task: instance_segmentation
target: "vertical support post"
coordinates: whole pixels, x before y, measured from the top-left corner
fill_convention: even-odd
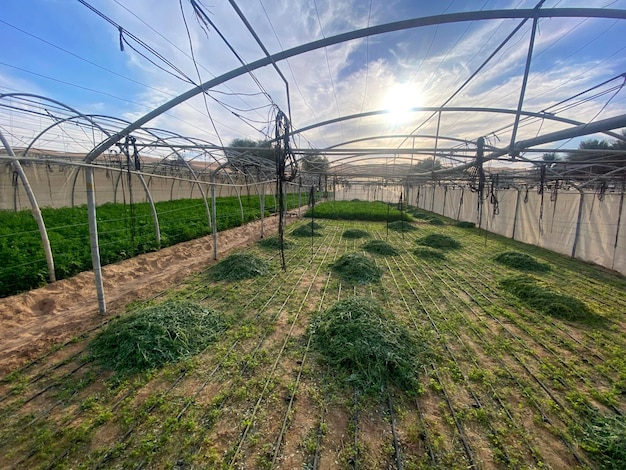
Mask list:
[[[515,236],[517,224],[521,196],[521,192],[518,187],[517,190],[517,194],[515,212],[514,211],[513,228],[511,237],[514,241],[515,240]]]
[[[260,206],[261,228],[261,232],[260,237],[264,239],[264,221],[265,199],[265,183],[261,184]]]
[[[441,215],[445,217],[446,200],[447,196],[448,188],[447,184],[444,184],[444,197],[442,213]]]
[[[87,199],[91,254],[99,309],[100,314],[106,314],[106,306],[103,283],[101,262],[99,250],[98,231],[97,227],[96,210],[93,169],[92,167],[85,168],[86,184],[86,195]]]
[[[217,224],[216,205],[215,182],[215,173],[211,173],[211,194],[212,204],[213,226],[213,255],[214,253],[213,259],[216,260],[218,259],[218,245]]]
[[[510,144],[510,152],[513,153],[514,149],[516,136],[520,119],[520,115],[524,99],[532,57],[538,20],[538,18],[534,17],[531,34],[525,67],[525,70],[521,87],[516,116],[515,117]],[[545,0],[541,0],[535,8],[535,10],[539,9]]]
[[[580,189],[580,199],[579,203],[577,219],[575,232],[575,236],[572,249],[571,257],[575,259],[576,251],[580,235],[581,222],[582,216],[582,212],[584,197],[584,192]]]
[[[56,282],[54,262],[47,232],[43,218],[34,193],[20,163],[1,131],[0,133],[0,139],[8,154],[12,158],[11,163],[13,170],[17,173],[21,180],[30,202],[32,214],[37,224],[40,235],[48,269],[48,275],[50,282]]]
[[[623,187],[620,195],[620,199],[618,213],[617,225],[614,244],[614,248],[612,260],[611,269],[614,269],[615,265],[615,257],[617,252],[617,248],[619,239],[620,230],[622,215],[624,204],[624,187]]]

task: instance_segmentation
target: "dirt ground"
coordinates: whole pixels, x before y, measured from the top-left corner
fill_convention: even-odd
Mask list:
[[[103,267],[103,278],[107,311],[106,316],[99,315],[93,272],[84,272],[69,279],[62,280],[22,294],[0,299],[0,374],[3,375],[48,351],[53,345],[64,342],[101,323],[107,318],[121,313],[127,304],[133,301],[149,298],[214,263],[212,235],[182,243],[111,265]],[[218,259],[235,249],[245,247],[261,238],[261,220],[243,226],[218,233]],[[266,236],[276,232],[278,228],[278,217],[271,217],[264,220],[264,232]]]

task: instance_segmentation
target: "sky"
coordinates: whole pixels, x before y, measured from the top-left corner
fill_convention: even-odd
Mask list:
[[[517,109],[533,21],[526,21],[508,41],[504,40],[522,23],[522,19],[496,19],[427,26],[360,38],[308,52],[276,63],[289,87],[271,65],[229,80],[155,118],[146,125],[224,146],[237,137],[258,141],[273,137],[275,116],[279,109],[289,116],[294,130],[346,116],[383,110],[387,113],[350,119],[293,135],[296,148],[322,148],[337,146],[393,149],[403,147],[432,148],[436,142],[430,137],[389,137],[401,135],[433,136],[439,127],[438,149],[467,145],[446,137],[473,141],[483,135],[488,145],[503,147],[510,141],[514,115],[473,111],[417,112],[407,111],[413,106]],[[3,0],[0,21],[0,94],[26,93],[44,96],[86,114],[105,115],[132,122],[157,107],[199,84],[266,56],[233,7],[234,3],[241,11],[270,55],[346,32],[407,19],[475,11],[534,8],[537,0],[236,0],[196,0],[212,24],[203,25],[187,0]],[[545,18],[538,21],[523,109],[586,123],[626,113],[626,91],[622,89],[626,67],[626,20],[579,18]],[[0,129],[14,146],[22,147],[63,114],[56,106],[43,107],[53,116],[27,115],[12,108],[16,98],[3,97],[0,104]],[[88,149],[104,138],[104,134],[73,131],[66,126],[64,132],[40,137],[37,145],[65,150]],[[541,8],[593,8],[626,9],[626,0],[546,0]],[[522,120],[516,138],[527,139],[570,126],[562,123],[537,118]],[[551,143],[545,148],[575,148],[580,139]],[[475,72],[476,76],[459,91],[459,87]],[[479,67],[504,44],[477,74]]]

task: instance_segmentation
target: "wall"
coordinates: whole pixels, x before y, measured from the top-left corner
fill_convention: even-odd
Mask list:
[[[540,195],[537,190],[513,189],[495,191],[494,201],[487,195],[479,213],[478,195],[467,187],[428,184],[409,188],[407,192],[409,204],[458,220],[472,222],[488,231],[606,267],[626,275],[626,217],[623,193],[608,193],[603,196],[597,193],[572,190],[546,191]]]

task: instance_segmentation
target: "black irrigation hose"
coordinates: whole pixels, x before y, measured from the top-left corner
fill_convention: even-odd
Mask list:
[[[55,384],[52,384],[26,401],[29,401],[35,398],[54,386],[59,382],[89,363],[88,361],[81,364],[71,372],[65,376],[61,377]],[[183,371],[174,383],[174,386],[186,375],[186,371]],[[88,331],[92,331],[99,328],[113,319],[109,319]],[[132,428],[126,435],[122,437],[121,443],[125,442],[128,438],[132,432]],[[64,457],[69,453],[71,449],[67,449],[65,453],[59,458],[55,459],[55,462],[58,461]],[[81,410],[79,410],[76,414],[75,418],[77,418]],[[172,387],[165,392],[167,393],[172,390],[174,387]],[[163,294],[160,293],[155,296],[155,298]],[[182,281],[179,285],[182,285],[186,281]],[[27,459],[23,459],[19,462],[25,461]],[[26,457],[29,458],[34,454]],[[210,345],[204,350],[206,351]],[[59,431],[56,432],[55,435],[59,433]],[[101,466],[101,463],[97,464]]]
[[[511,350],[511,355],[540,386],[547,394],[551,398],[563,409],[565,409],[538,377],[533,372],[529,370],[525,363]],[[560,438],[578,462],[582,464],[584,463],[582,459],[573,446],[563,435],[559,435]],[[527,397],[534,402],[535,406],[542,416],[542,420],[548,424],[552,424],[551,420],[542,409],[533,397]],[[484,312],[502,328],[515,338],[515,335],[507,329],[505,325],[487,311]],[[466,295],[479,305],[471,294],[461,288]],[[480,320],[480,316],[470,306],[470,310],[479,320],[484,322],[484,320]],[[517,379],[511,373],[507,368],[508,372],[521,387],[521,385]],[[438,274],[436,274],[441,280],[445,283]]]
[[[228,468],[232,468],[236,461],[246,439],[255,417],[263,399],[266,390],[278,365],[278,362],[291,336],[294,326],[298,319],[303,306],[319,273],[319,267],[310,284],[297,315],[296,315],[282,345],[280,350],[269,373],[263,389],[256,403],[251,415],[248,418],[248,423],[243,432],[228,466]],[[308,270],[304,270],[300,278],[295,283],[287,298],[275,316],[274,320],[276,320],[285,307],[287,301],[293,294],[296,290],[302,279]],[[325,255],[324,253],[324,260],[330,249],[331,243],[327,244]],[[275,461],[276,455],[279,449],[275,448],[274,451],[273,462]],[[309,265],[314,261],[311,257]],[[262,341],[266,340],[264,335]],[[323,245],[320,245],[319,251]]]
[[[406,282],[419,304],[421,309],[425,312],[431,324],[439,337],[443,339],[443,336],[434,320],[428,310],[423,303],[420,297],[413,287],[410,284],[403,270],[400,270]],[[514,422],[512,417],[502,402],[502,400],[495,393],[495,391],[492,391],[497,398],[497,402],[505,411],[507,415],[510,419],[511,424],[514,425]],[[418,284],[423,288],[423,286],[421,282],[417,276],[412,270],[404,258],[405,257],[400,257],[404,262],[406,266],[413,275]],[[434,300],[426,290],[426,295],[429,297],[431,302],[439,312],[439,314],[445,318],[442,311],[438,307]],[[458,362],[445,342],[441,341],[444,345],[446,350],[451,354],[454,361],[457,365],[460,371],[461,370]],[[469,349],[457,334],[457,338],[467,351]],[[410,311],[410,308],[403,295],[402,297],[408,311]],[[525,441],[525,442],[531,451],[532,454],[532,447]],[[466,386],[470,389],[469,384],[465,378]],[[399,267],[398,262],[394,260],[398,269]],[[394,276],[394,280],[398,289],[400,289],[396,282]],[[479,338],[481,337],[479,333],[475,332]],[[494,429],[490,423],[489,428]],[[509,454],[505,452],[505,456]],[[472,355],[469,356],[473,359]],[[472,325],[469,326],[472,328]],[[418,403],[418,400],[415,401]]]
[[[473,456],[473,452],[469,444],[465,435],[464,428],[461,424],[454,409],[454,407],[448,394],[445,388],[442,380],[434,364],[430,365],[439,383],[447,405],[456,427],[466,455],[469,463],[468,468],[476,469],[477,467]]]
[[[446,391],[443,383],[433,363],[431,366],[436,375],[445,399],[458,431],[470,468],[476,468],[472,451],[467,440],[462,426],[456,415],[454,408]],[[447,344],[443,341],[443,337],[436,324],[427,309],[423,305],[416,292],[410,287],[419,303],[422,308],[428,317],[430,322],[440,339],[446,350],[450,353]],[[409,313],[410,313],[410,309],[408,303],[404,297],[393,273],[390,269],[394,283]],[[415,323],[414,316],[411,314],[412,321]],[[454,356],[451,356],[454,362],[456,363]],[[425,372],[427,372],[425,366],[424,368]],[[457,367],[461,368],[457,363]],[[407,281],[406,276],[403,275]]]
[[[544,343],[538,340],[537,335],[533,333],[515,317],[512,321],[519,328],[528,334],[540,348],[544,349],[553,355],[556,360],[562,364],[566,371],[571,372],[580,380],[584,383],[588,382],[588,378],[575,371],[571,371],[571,367],[565,363],[557,352],[553,350]],[[485,298],[490,304],[494,301],[488,297],[488,296],[479,290],[478,290],[481,296]],[[571,336],[567,330],[563,330],[557,327],[554,322],[550,322],[556,329],[565,333]],[[458,279],[459,275],[458,272],[451,267],[446,265],[449,271],[456,273]],[[530,353],[538,362],[543,363],[531,350]],[[602,376],[603,376],[610,381],[610,377],[600,371],[596,371]],[[570,388],[571,384],[564,383],[561,379],[560,381],[565,388]],[[519,344],[523,344],[517,336],[512,336]],[[447,271],[446,273],[451,280],[458,283]],[[487,285],[483,282],[479,280],[479,281],[486,289]],[[512,333],[506,329],[508,334],[512,335]],[[573,351],[577,354],[581,354],[577,351]],[[617,410],[620,415],[622,411]],[[594,356],[600,357],[599,355],[595,354]],[[469,295],[467,291],[465,295]],[[603,360],[599,363],[602,364]]]
[[[359,450],[358,443],[359,421],[358,394],[358,390],[356,386],[354,386],[353,410],[352,421],[353,419],[354,437],[353,441],[354,451],[353,456],[350,458],[348,463],[354,468],[359,468]]]
[[[397,433],[396,427],[396,423],[393,405],[390,392],[388,388],[387,392],[388,398],[388,404],[387,402],[390,417],[390,421],[392,433],[393,441],[394,452],[396,464],[396,468],[399,470],[403,470],[401,450]]]

